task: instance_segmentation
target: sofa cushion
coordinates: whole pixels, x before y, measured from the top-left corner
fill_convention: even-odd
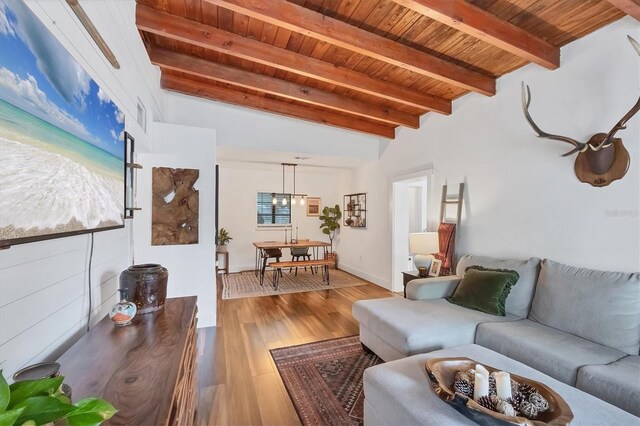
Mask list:
[[[457,267],[457,275],[463,276],[466,268],[472,265],[479,265],[488,268],[513,270],[517,272],[520,277],[517,283],[512,289],[506,301],[506,313],[522,318],[526,318],[529,312],[534,293],[539,270],[540,259],[536,258],[531,258],[527,260],[522,260],[502,259],[484,256],[466,255],[459,260]]]
[[[446,299],[450,302],[468,308],[477,310],[494,315],[505,316],[505,303],[513,285],[515,285],[519,277],[517,271],[485,268],[474,264],[466,269],[465,275],[455,290],[453,295]]]
[[[546,259],[542,262],[540,274],[530,314],[530,319],[549,326],[628,353],[637,355],[640,349],[640,273],[607,272],[569,266]]]
[[[424,300],[409,300],[397,297],[358,301],[354,303],[352,309],[354,317],[359,321],[361,325],[376,333],[379,338],[406,356],[410,355],[463,344],[473,343],[477,326],[480,322],[493,321],[512,321],[518,318],[509,315],[505,317],[492,315],[451,304],[444,299]]]
[[[540,324],[530,320],[526,319],[503,324],[495,323],[480,324],[476,336],[476,343],[511,358],[526,364],[546,374],[572,386],[576,384],[576,379],[579,368],[585,365],[596,364],[606,364],[624,357],[625,353]]]
[[[640,417],[640,356],[636,355],[630,355],[610,364],[604,365],[596,365],[584,366],[579,370],[577,380],[576,387],[581,390],[597,397],[635,415]]]

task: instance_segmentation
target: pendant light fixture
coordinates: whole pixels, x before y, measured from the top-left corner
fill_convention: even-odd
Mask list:
[[[291,200],[291,204],[292,206],[296,205],[296,165],[293,165],[293,194]]]
[[[296,193],[296,170],[297,164],[289,163],[281,163],[282,167],[282,193],[280,194],[282,198],[281,202],[282,206],[286,206],[288,202],[287,197],[288,195],[291,199],[291,206],[297,205],[299,196],[299,205],[305,205],[305,198],[308,194],[300,194]],[[285,167],[293,167],[293,193],[285,193]],[[272,205],[278,205],[277,195],[279,194],[273,193],[272,196]]]
[[[285,192],[285,168],[286,164],[284,163],[282,163],[283,169],[283,176],[282,195],[282,206],[286,206],[287,204],[287,200]]]

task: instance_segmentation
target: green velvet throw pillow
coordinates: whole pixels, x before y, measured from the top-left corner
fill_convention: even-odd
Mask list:
[[[452,296],[447,298],[448,302],[494,315],[506,316],[505,303],[511,289],[517,282],[519,278],[519,274],[515,271],[502,269],[491,269],[476,265],[466,267],[464,276]]]

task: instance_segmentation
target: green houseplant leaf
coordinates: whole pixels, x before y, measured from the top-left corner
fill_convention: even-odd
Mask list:
[[[85,414],[70,415],[65,419],[68,425],[69,426],[96,426],[100,424],[106,420],[100,415],[93,413],[83,413]]]
[[[111,404],[103,400],[95,398],[86,398],[79,401],[75,404],[76,408],[73,412],[69,414],[66,420],[69,426],[93,426],[98,425],[106,420],[110,419],[117,411]]]
[[[10,398],[10,389],[8,384],[2,373],[2,370],[0,370],[0,413],[4,412],[9,404]]]
[[[63,420],[70,426],[91,426],[98,425],[111,418],[117,411],[110,403],[98,398],[85,398],[72,405],[68,396],[63,393],[61,387],[64,377],[47,378],[43,379],[20,381],[9,386],[0,369],[0,426],[34,426],[57,422]]]
[[[322,210],[322,214],[319,218],[321,222],[320,228],[324,234],[329,236],[331,247],[331,252],[333,252],[333,241],[335,237],[337,231],[340,227],[339,221],[342,216],[339,205],[335,205],[335,207],[331,207],[325,206]]]
[[[230,237],[228,231],[223,228],[221,228],[216,236],[217,242],[217,244],[222,245],[226,245],[229,241],[233,239],[234,238]]]
[[[10,402],[7,408],[11,409],[27,399],[36,396],[47,396],[52,395],[58,391],[64,379],[61,375],[54,378],[49,378],[37,380],[26,380],[13,383],[10,387]]]
[[[24,409],[25,408],[22,408],[18,409],[0,412],[0,426],[13,426],[16,421],[17,420]]]
[[[54,397],[48,396],[34,396],[19,403],[15,408],[17,409],[24,408],[15,424],[21,425],[27,421],[32,420],[39,425],[56,421],[64,417],[76,409],[73,405],[64,403]]]

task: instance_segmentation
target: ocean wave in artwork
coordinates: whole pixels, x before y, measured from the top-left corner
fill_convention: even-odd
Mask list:
[[[21,237],[33,235],[37,230],[50,230],[50,232],[63,232],[69,230],[85,229],[122,224],[124,192],[123,181],[95,170],[89,170],[85,166],[58,153],[48,151],[29,145],[0,138],[0,231],[11,229],[12,237]]]

